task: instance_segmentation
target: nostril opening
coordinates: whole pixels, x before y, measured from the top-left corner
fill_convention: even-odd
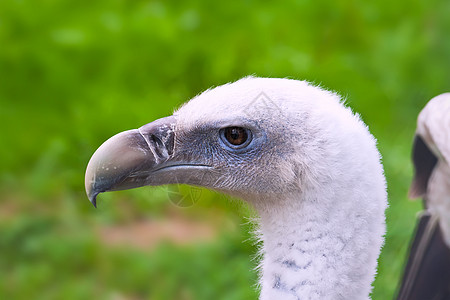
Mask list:
[[[159,122],[158,120],[143,126],[139,128],[139,132],[147,143],[154,155],[162,159],[166,159],[173,154],[174,146],[174,138],[173,123],[165,123],[166,120],[160,118]]]
[[[160,139],[154,135],[151,135],[150,138],[150,140],[158,146],[162,146],[162,143]]]
[[[155,146],[153,148],[157,155],[161,157],[162,155],[163,157],[163,149],[165,148],[164,145],[160,139],[155,135],[151,134],[149,137],[149,141]]]

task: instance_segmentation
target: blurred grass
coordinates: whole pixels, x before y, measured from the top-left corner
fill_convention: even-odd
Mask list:
[[[395,291],[420,203],[407,202],[406,193],[411,176],[410,149],[417,114],[431,97],[449,90],[450,74],[450,2],[446,1],[319,1],[251,1],[229,2],[187,1],[110,1],[2,0],[0,4],[0,146],[0,299],[187,299],[255,299],[256,262],[249,260],[256,248],[249,239],[249,225],[240,226],[250,214],[245,208],[205,192],[195,207],[181,210],[182,215],[221,215],[238,225],[234,231],[219,230],[216,242],[179,246],[166,243],[152,250],[107,246],[91,229],[104,224],[127,222],[137,219],[165,218],[170,203],[162,189],[143,189],[106,195],[97,212],[91,208],[83,192],[84,169],[90,156],[100,143],[117,132],[136,127],[168,114],[183,102],[205,89],[249,75],[306,79],[341,93],[353,108],[360,113],[378,139],[388,180],[390,207],[387,213],[388,231],[372,299],[390,299]]]

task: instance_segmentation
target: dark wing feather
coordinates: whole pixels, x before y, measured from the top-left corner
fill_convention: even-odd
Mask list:
[[[439,225],[438,218],[427,213],[423,213],[420,217],[417,225],[415,235],[411,242],[410,253],[408,258],[397,298],[397,300],[450,300],[450,250],[444,242]]]

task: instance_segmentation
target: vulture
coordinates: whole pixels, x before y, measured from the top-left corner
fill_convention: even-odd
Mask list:
[[[416,233],[412,240],[409,255],[404,272],[398,295],[398,300],[419,300],[423,299],[444,300],[450,299],[450,93],[445,93],[431,99],[420,113],[417,122],[417,127],[413,147],[413,161],[415,173],[409,193],[410,198],[423,198],[425,209],[420,215],[416,229]]]
[[[346,106],[338,95],[304,81],[285,79],[246,77],[240,80],[205,91],[185,104],[172,115],[155,121],[136,129],[126,131],[113,136],[98,148],[88,163],[85,180],[87,195],[95,207],[97,195],[102,192],[168,184],[186,184],[203,187],[237,197],[249,203],[258,215],[259,237],[263,242],[260,281],[260,300],[335,299],[368,299],[376,272],[378,255],[384,242],[387,197],[385,177],[375,139],[359,116]]]

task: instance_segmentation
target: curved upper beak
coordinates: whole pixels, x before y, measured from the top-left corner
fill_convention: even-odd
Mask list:
[[[164,168],[165,164],[173,154],[174,144],[174,128],[176,124],[176,118],[172,116],[160,119],[136,129],[131,130],[120,133],[112,137],[105,142],[95,151],[88,164],[85,177],[85,186],[87,195],[92,204],[96,207],[96,198],[98,194],[106,191],[121,190],[133,188],[148,185],[155,185],[171,183],[167,178],[162,177],[156,178],[152,174],[159,169]]]

